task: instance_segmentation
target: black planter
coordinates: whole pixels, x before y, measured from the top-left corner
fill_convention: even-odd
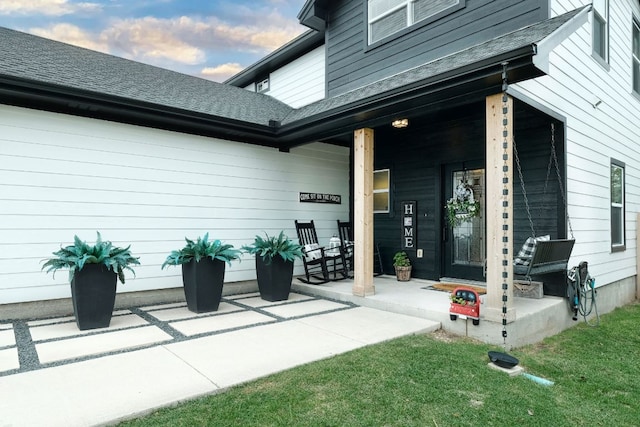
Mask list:
[[[266,262],[260,256],[256,256],[256,269],[258,285],[261,298],[267,301],[278,301],[287,300],[291,289],[293,274],[294,263],[283,259],[279,256],[274,257],[270,264]]]
[[[105,266],[101,264],[85,264],[82,270],[76,271],[71,282],[71,287],[73,306],[77,325],[80,330],[85,330],[109,327],[115,302],[117,278],[116,272],[110,270]]]
[[[221,299],[224,280],[225,266],[225,262],[220,260],[213,260],[210,258],[205,258],[197,262],[193,260],[188,263],[182,265],[183,282],[186,301],[189,310],[196,313],[212,312],[217,310]]]

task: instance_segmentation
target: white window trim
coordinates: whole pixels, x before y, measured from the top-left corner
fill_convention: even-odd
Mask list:
[[[261,93],[263,93],[269,91],[270,87],[270,77],[267,77],[255,83],[256,91],[256,92]]]
[[[416,21],[414,15],[414,9],[411,4],[417,0],[405,0],[401,3],[381,13],[374,17],[370,16],[369,0],[367,0],[367,40],[369,45],[376,44],[400,32],[417,24],[429,22],[431,18],[451,9],[454,11],[462,5],[464,6],[466,0],[457,0],[456,4],[447,7],[422,18],[422,19]],[[396,31],[380,39],[373,41],[371,28],[372,24],[401,9],[406,9],[407,17],[407,26]]]
[[[611,240],[611,247],[612,251],[621,251],[626,249],[626,232],[625,228],[626,216],[625,207],[626,203],[625,192],[626,170],[624,163],[612,159],[610,164],[611,170],[615,167],[620,169],[622,171],[621,175],[622,179],[621,186],[621,203],[615,203],[610,199],[610,208],[611,212],[615,209],[620,209],[621,213],[620,218],[621,224],[618,224],[622,234],[620,237],[621,243],[614,243],[613,234],[613,215],[610,213]],[[610,175],[610,185],[612,185],[613,174]]]
[[[635,82],[634,79],[634,73],[636,69],[640,74],[640,52],[636,52],[633,45],[634,35],[637,31],[640,37],[640,21],[634,17],[632,20],[632,38],[631,42],[632,52],[632,65],[631,76],[632,80],[631,84],[632,92],[633,93],[640,96],[640,87],[634,87]],[[640,45],[639,48],[640,51]]]
[[[604,9],[605,16],[602,16],[596,9],[594,5],[593,9],[592,41],[592,56],[608,70],[609,64],[610,38],[610,4],[609,0],[604,0],[605,4],[604,6],[605,10]],[[604,49],[604,57],[599,54],[595,49],[595,35],[596,15],[600,17],[604,22],[604,32],[605,30],[604,41],[605,44]]]

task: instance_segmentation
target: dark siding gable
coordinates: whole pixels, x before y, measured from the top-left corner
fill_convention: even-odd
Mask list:
[[[424,25],[417,24],[382,41],[371,46],[367,45],[366,0],[339,0],[332,3],[328,21],[327,36],[327,87],[329,96],[337,95],[463,49],[548,18],[548,0],[467,0],[464,8]]]

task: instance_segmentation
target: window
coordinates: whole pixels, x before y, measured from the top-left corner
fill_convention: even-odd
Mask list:
[[[611,175],[610,179],[611,193],[611,245],[612,251],[625,250],[625,165],[621,162],[611,160]]]
[[[421,21],[427,20],[429,18],[435,18],[445,11],[454,7],[462,4],[464,0],[368,0],[368,24],[369,44],[375,43],[390,35]]]
[[[269,78],[268,78],[256,83],[256,92],[261,93],[261,92],[265,92],[269,90]]]
[[[609,0],[593,0],[593,52],[596,57],[602,60],[606,63],[608,63],[608,52],[609,48],[608,44],[609,36]]]
[[[390,188],[389,181],[390,172],[388,168],[383,170],[374,171],[373,182],[374,213],[388,213],[390,204],[389,189]]]
[[[633,48],[632,57],[632,77],[633,81],[632,83],[633,91],[640,94],[640,24],[635,19],[633,22],[633,39],[632,44]]]

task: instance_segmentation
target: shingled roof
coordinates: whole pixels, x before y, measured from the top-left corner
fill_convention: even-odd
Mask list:
[[[0,75],[47,85],[75,89],[82,92],[105,95],[216,116],[268,126],[270,120],[281,120],[293,110],[285,104],[269,96],[255,93],[236,87],[222,84],[102,53],[0,27]]]
[[[508,62],[512,70],[510,77],[514,81],[535,77],[543,73],[533,63],[545,45],[555,45],[586,20],[587,6],[527,27],[338,96],[322,100],[296,110],[271,97],[226,84],[222,84],[28,34],[0,27],[0,99],[4,102],[84,115],[273,146],[283,149],[303,143],[330,137],[385,119],[391,111],[414,106],[417,101],[464,77],[465,85],[459,84],[460,90],[468,90],[470,80],[479,85],[495,84],[502,62]]]

